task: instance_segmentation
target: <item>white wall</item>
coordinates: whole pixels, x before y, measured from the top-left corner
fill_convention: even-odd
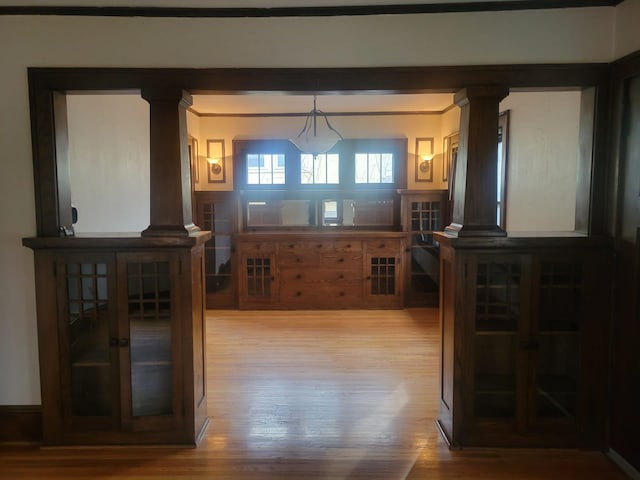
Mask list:
[[[205,19],[111,18],[48,16],[0,16],[0,166],[3,172],[0,178],[0,300],[0,404],[36,404],[40,403],[32,252],[21,246],[21,237],[35,235],[34,197],[27,76],[27,68],[33,66],[47,67],[312,67],[390,66],[562,62],[606,62],[612,59],[615,9],[606,7],[595,8],[504,12],[325,18]]]
[[[640,0],[624,0],[616,9],[615,34],[615,59],[620,58],[635,51],[640,50]]]
[[[577,172],[580,92],[522,92],[510,94],[500,105],[501,111],[510,110],[509,130],[507,194],[506,204],[507,212],[507,232],[546,231],[572,231],[575,227],[576,186]]]
[[[149,225],[150,202],[149,143],[149,104],[136,94],[123,95],[67,95],[70,167],[72,203],[78,210],[78,223],[74,226],[76,233],[113,232],[140,232]]]

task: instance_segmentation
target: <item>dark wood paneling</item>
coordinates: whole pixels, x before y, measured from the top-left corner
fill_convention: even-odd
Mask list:
[[[6,442],[11,443],[33,443],[42,441],[42,433],[41,420],[42,418],[41,407],[36,405],[14,406],[6,406],[0,406],[0,425],[3,425],[0,429],[0,443]]]
[[[615,99],[614,114],[613,156],[617,161],[617,182],[615,192],[617,199],[615,224],[616,250],[614,304],[612,322],[612,349],[610,446],[636,469],[640,470],[640,451],[637,447],[637,433],[640,428],[640,365],[637,358],[640,347],[640,327],[638,301],[640,285],[640,89],[640,55],[636,54],[613,65]]]
[[[453,201],[454,207],[452,223],[445,229],[460,236],[503,236],[507,234],[497,224],[497,154],[499,103],[508,93],[507,87],[482,86],[466,88],[455,95],[455,103],[461,107],[460,124],[460,137],[454,182]]]
[[[435,91],[455,92],[470,85],[507,85],[512,88],[578,88],[582,86],[598,85],[608,78],[609,65],[602,63],[585,64],[546,64],[467,66],[403,67],[321,68],[213,68],[207,69],[163,68],[49,68],[35,67],[29,68],[30,81],[35,87],[65,90],[98,90],[102,91],[159,87],[187,89],[191,94],[218,93],[230,93],[247,94],[254,92],[274,91],[295,93],[328,92],[366,92],[375,90],[381,93],[417,93]]]
[[[225,18],[265,17],[300,17],[385,15],[459,12],[467,12],[570,8],[606,6],[615,6],[623,0],[535,0],[510,0],[508,1],[487,1],[427,3],[421,4],[330,6],[255,8],[207,8],[173,7],[105,7],[23,6],[0,7],[0,15],[42,15],[140,17],[202,17]]]

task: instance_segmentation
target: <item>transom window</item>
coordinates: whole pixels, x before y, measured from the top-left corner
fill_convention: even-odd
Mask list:
[[[268,185],[285,184],[285,154],[261,154],[248,154],[246,163],[247,167],[247,184],[254,185]]]
[[[340,184],[340,175],[339,154],[321,154],[315,156],[311,154],[301,154],[301,184]]]
[[[394,184],[394,161],[392,153],[355,153],[355,184]]]

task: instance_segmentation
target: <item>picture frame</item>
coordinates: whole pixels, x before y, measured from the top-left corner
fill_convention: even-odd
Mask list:
[[[416,137],[415,158],[415,182],[433,182],[433,168],[434,146],[434,137]]]
[[[207,173],[207,183],[225,183],[226,179],[225,170],[225,148],[223,139],[207,139],[207,153],[206,157]]]
[[[459,140],[459,132],[455,132],[443,138],[443,157],[442,180],[444,182],[448,182],[452,177],[457,157]]]

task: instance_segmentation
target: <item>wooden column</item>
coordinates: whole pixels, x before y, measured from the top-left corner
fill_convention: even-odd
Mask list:
[[[142,90],[142,96],[150,105],[150,226],[142,232],[142,236],[185,236],[200,230],[195,226],[192,219],[190,166],[188,156],[186,114],[186,108],[192,104],[191,94],[177,88],[148,88]]]
[[[508,88],[500,86],[480,86],[466,88],[455,94],[454,102],[461,107],[460,122],[459,151],[455,168],[452,223],[444,229],[455,236],[480,236],[484,237],[499,236],[506,236],[506,232],[497,225],[497,151],[499,103],[508,93]]]

